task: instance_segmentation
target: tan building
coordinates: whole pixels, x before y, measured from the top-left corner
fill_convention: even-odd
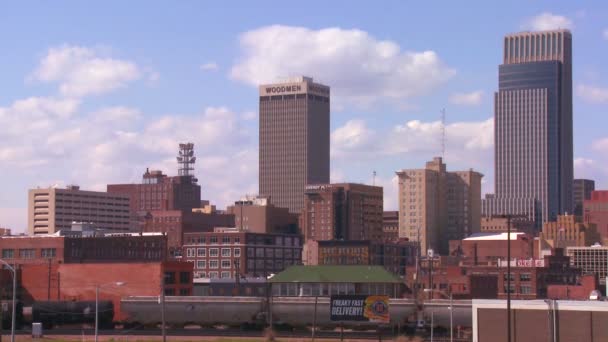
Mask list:
[[[505,217],[500,217],[494,216],[492,217],[481,217],[481,224],[480,228],[481,232],[508,232],[508,219]],[[535,222],[525,217],[519,218],[511,218],[511,232],[524,232],[530,234],[534,237],[536,231],[535,228]]]
[[[399,183],[399,237],[421,242],[421,250],[424,254],[429,249],[433,249],[442,254],[448,254],[449,240],[457,240],[480,231],[481,201],[481,182],[482,174],[471,170],[467,171],[447,172],[441,157],[435,157],[432,161],[427,162],[425,169],[410,169],[398,171]]]
[[[264,197],[246,197],[237,202],[233,205],[227,207],[227,214],[234,215],[235,223],[235,227],[241,231],[256,233],[299,233],[298,228],[298,215],[290,213],[287,208],[280,208],[273,205]]]
[[[383,241],[394,241],[399,239],[399,211],[384,211],[383,216]]]
[[[306,239],[319,240],[331,240],[335,239],[348,240],[364,240],[381,241],[383,236],[382,228],[383,222],[383,187],[349,183],[331,184],[310,185],[306,187],[304,206],[301,217],[301,227]]]
[[[128,195],[80,190],[78,186],[69,186],[65,189],[56,188],[36,189],[30,189],[28,195],[28,231],[30,235],[51,234],[60,230],[70,230],[73,221],[92,223],[99,230],[108,230],[127,231],[131,228],[130,211],[130,200]]]
[[[581,247],[590,246],[601,241],[601,237],[597,230],[596,225],[592,223],[583,223],[582,218],[574,215],[558,215],[557,221],[545,222],[543,225],[543,229],[539,236],[539,238],[552,248]]]

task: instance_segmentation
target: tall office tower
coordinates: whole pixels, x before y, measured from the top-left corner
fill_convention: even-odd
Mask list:
[[[132,228],[129,213],[130,198],[126,195],[80,190],[79,186],[71,185],[64,189],[57,188],[35,189],[30,189],[28,193],[28,229],[29,235],[51,234],[61,230],[71,230],[73,221],[90,223],[96,228],[103,230],[128,231]]]
[[[543,222],[555,220],[558,215],[572,211],[573,152],[572,117],[572,37],[568,29],[538,32],[526,32],[508,35],[504,39],[503,64],[499,66],[499,88],[495,95],[495,194],[486,198],[484,206],[484,215],[508,214],[525,215],[536,221],[537,228]]]
[[[480,213],[481,185],[482,174],[472,170],[466,171],[448,172],[445,165],[440,157],[435,157],[432,161],[427,162],[425,169],[410,169],[398,171],[399,183],[399,238],[409,238],[412,241],[420,241],[422,253],[426,253],[427,249],[432,249],[444,255],[448,253],[450,240],[458,240],[480,231],[481,217]]]
[[[259,86],[259,113],[260,117],[259,146],[259,177],[260,195],[268,197],[275,206],[288,208],[290,212],[299,214],[304,205],[304,192],[306,184],[329,184],[330,164],[329,150],[330,146],[330,87],[313,82],[312,78],[300,77],[282,83]]]
[[[595,184],[594,180],[584,179],[573,179],[573,208],[575,216],[583,216],[584,200],[591,200],[591,194],[595,189]]]

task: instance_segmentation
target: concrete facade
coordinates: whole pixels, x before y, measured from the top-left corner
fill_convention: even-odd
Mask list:
[[[366,240],[381,241],[383,237],[382,227],[383,223],[383,187],[351,183],[339,183],[337,184],[327,184],[307,185],[305,192],[305,202],[301,217],[301,226],[305,239],[320,240],[331,240],[335,239],[350,240]]]
[[[80,190],[78,186],[70,186],[65,189],[56,188],[32,189],[28,190],[28,235],[51,234],[61,230],[70,230],[73,221],[90,222],[100,229],[119,231],[128,231],[133,228],[131,218],[129,214],[130,199],[126,195]]]
[[[559,215],[556,221],[546,222],[543,225],[543,229],[539,236],[540,239],[544,240],[547,244],[553,248],[578,247],[590,246],[601,241],[601,237],[598,232],[595,224],[582,222],[582,218],[572,215]]]
[[[299,233],[298,225],[299,225],[298,215],[289,212],[288,208],[280,208],[273,205],[265,198],[253,197],[251,198],[245,198],[238,201],[233,205],[227,207],[226,213],[234,216],[235,225],[239,230],[257,233],[290,233],[292,234]]]
[[[291,213],[299,214],[304,205],[304,189],[307,184],[329,183],[330,170],[330,87],[314,82],[312,78],[300,77],[282,83],[263,85],[259,87],[259,194],[269,198],[271,203],[279,207],[288,208]]]
[[[580,268],[584,274],[594,274],[598,279],[600,285],[602,285],[604,290],[606,290],[606,278],[608,275],[608,247],[596,245],[595,246],[585,247],[566,247],[566,254],[570,257],[571,265],[574,267]]]
[[[483,175],[472,170],[466,171],[448,172],[445,165],[440,157],[436,157],[431,161],[427,162],[425,169],[410,169],[398,171],[399,183],[399,237],[421,242],[421,250],[423,254],[430,248],[442,254],[448,254],[449,240],[457,240],[480,231],[481,207],[481,179]]]

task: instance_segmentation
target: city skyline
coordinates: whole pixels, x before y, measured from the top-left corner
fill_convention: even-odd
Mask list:
[[[152,10],[147,20],[183,15],[187,9],[197,8],[209,22],[195,25],[193,18],[188,18],[172,37],[168,32],[160,40],[150,39],[159,31],[134,30],[136,5],[118,14],[97,7],[97,19],[85,14],[88,6],[74,4],[61,16],[53,6],[29,9],[26,17],[40,20],[37,26],[16,33],[13,28],[23,25],[15,19],[23,17],[27,8],[15,4],[0,17],[6,28],[0,35],[9,43],[9,52],[0,63],[2,94],[0,98],[0,124],[6,128],[0,134],[0,176],[6,180],[0,199],[0,225],[25,232],[27,216],[27,190],[39,186],[78,184],[85,190],[104,190],[105,184],[137,182],[146,166],[174,175],[178,172],[173,157],[178,141],[192,141],[197,145],[200,164],[195,172],[202,186],[202,196],[223,207],[247,193],[257,193],[257,85],[288,76],[307,75],[332,88],[331,156],[331,182],[345,181],[372,184],[372,172],[377,170],[376,185],[383,185],[387,210],[396,208],[397,196],[394,170],[414,167],[441,153],[439,111],[447,107],[446,162],[454,169],[472,168],[484,174],[483,192],[493,192],[493,112],[491,102],[496,86],[497,65],[501,60],[501,44],[503,35],[528,29],[570,28],[574,37],[574,108],[575,178],[595,178],[598,189],[606,188],[608,179],[605,163],[608,138],[602,130],[602,111],[608,102],[608,85],[602,80],[608,71],[601,63],[608,52],[608,24],[597,19],[607,12],[603,5],[544,3],[522,8],[479,6],[480,13],[506,12],[499,20],[479,17],[473,23],[460,26],[461,32],[449,32],[446,28],[461,22],[462,9],[447,7],[437,13],[445,21],[422,32],[413,30],[416,14],[432,10],[422,5],[404,14],[398,3],[386,3],[403,19],[387,13],[383,24],[367,20],[361,9],[353,8],[350,17],[338,18],[339,5],[328,6],[328,15],[317,19],[275,18],[288,12],[274,12],[256,20],[246,20],[219,32],[210,28],[232,15],[236,23],[253,9],[244,7],[229,13],[207,5],[179,4],[166,15],[159,9]],[[334,42],[333,52],[323,58],[324,47]],[[456,34],[476,38],[452,43]],[[59,26],[62,16],[75,18]],[[116,27],[106,28],[104,20],[111,20]],[[266,53],[269,46],[277,50],[276,54]],[[481,25],[489,25],[487,32],[477,29]],[[173,50],[170,56],[157,50]],[[377,68],[360,68],[366,63]],[[307,58],[294,58],[306,52]]]

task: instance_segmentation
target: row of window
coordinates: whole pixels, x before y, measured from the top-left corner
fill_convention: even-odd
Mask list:
[[[19,258],[24,259],[32,259],[36,258],[36,249],[29,248],[27,249],[18,249]],[[56,257],[56,248],[41,248],[40,251],[40,258],[51,258]],[[15,249],[2,249],[2,259],[11,259],[15,258]]]
[[[194,256],[203,257],[207,257],[207,248],[187,248],[186,253],[186,257],[196,257]],[[220,249],[218,248],[209,248],[209,257],[218,257]],[[221,257],[231,257],[231,248],[221,248]],[[233,251],[234,257],[241,257],[241,248],[234,248]]]
[[[232,261],[229,259],[222,259],[221,261],[215,260],[209,260],[208,264],[206,260],[197,260],[195,264],[195,269],[206,269],[208,265],[210,267],[208,268],[214,269],[218,269],[221,264],[221,269],[230,269],[232,266]],[[239,266],[239,260],[235,260],[234,265],[235,267]],[[188,262],[193,262],[192,260],[188,260]]]
[[[196,271],[198,272],[194,272],[194,278],[206,278],[208,277],[214,279],[220,278],[224,279],[229,278],[235,278],[236,274],[236,272],[224,271],[220,272],[216,271],[204,272],[206,271]]]

